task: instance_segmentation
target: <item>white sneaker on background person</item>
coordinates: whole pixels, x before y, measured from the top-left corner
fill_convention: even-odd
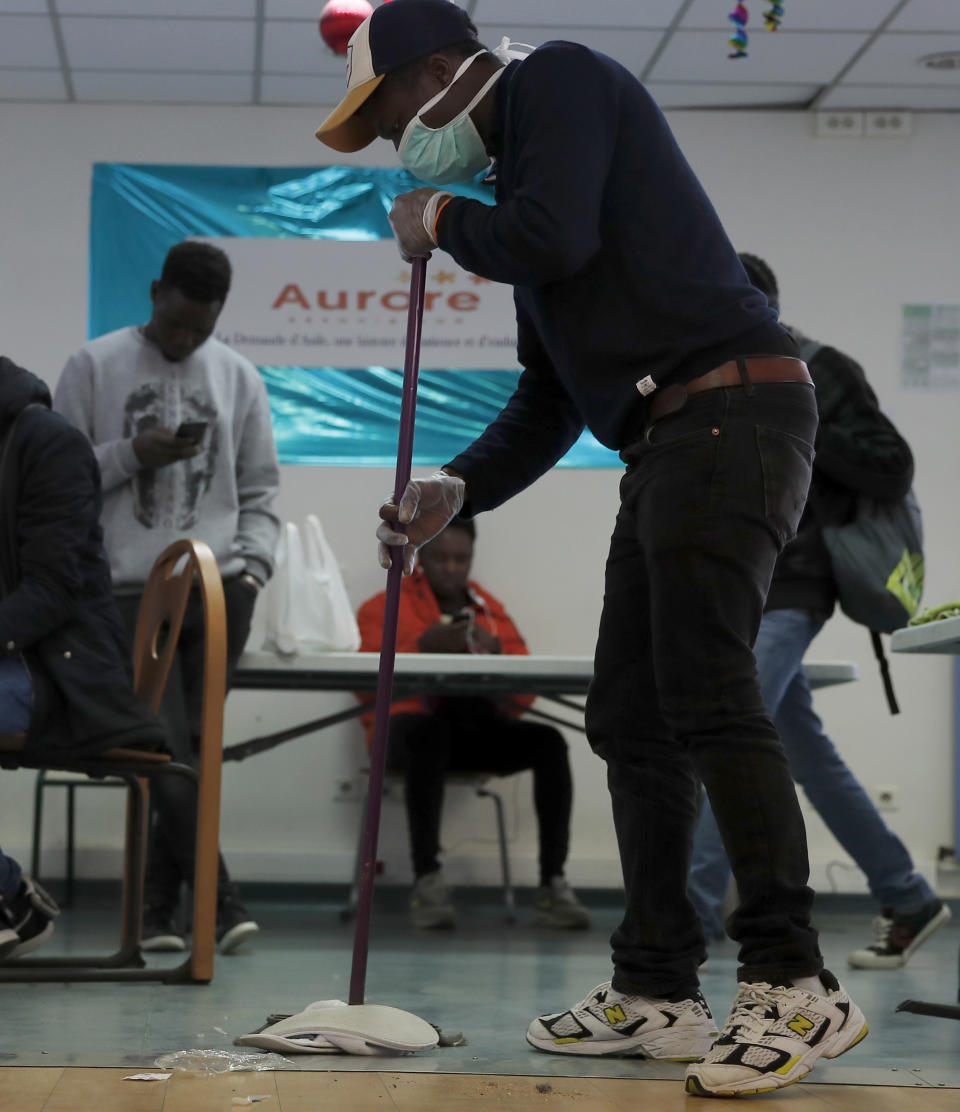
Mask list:
[[[851,967],[861,969],[894,969],[903,967],[917,948],[951,919],[951,912],[948,906],[940,900],[932,901],[915,913],[903,913],[887,907],[874,921],[875,942],[867,947],[854,951],[848,955],[848,963]]]
[[[415,927],[423,929],[448,929],[456,926],[456,913],[452,901],[452,893],[445,881],[441,869],[418,877],[411,892],[409,903],[411,921]]]

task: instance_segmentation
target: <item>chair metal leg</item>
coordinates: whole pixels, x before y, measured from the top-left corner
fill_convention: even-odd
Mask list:
[[[478,796],[491,799],[494,803],[498,835],[506,914],[507,922],[516,922],[516,912],[514,896],[511,880],[503,804],[500,794],[485,786],[478,786],[475,790]]]
[[[66,810],[67,816],[66,845],[66,886],[63,906],[68,907],[72,906],[74,898],[75,876],[75,831],[76,823],[75,784],[66,784],[67,802]]]
[[[42,769],[37,775],[34,790],[34,803],[33,826],[31,854],[31,875],[37,879],[40,874],[40,860],[42,829],[43,797],[45,782],[45,773]]]
[[[356,913],[359,898],[360,876],[362,867],[364,831],[366,824],[366,810],[369,803],[369,795],[361,811],[351,884],[346,905],[340,910],[340,919],[345,922],[352,920]]]

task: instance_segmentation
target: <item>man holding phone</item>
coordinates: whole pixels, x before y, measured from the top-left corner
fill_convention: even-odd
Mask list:
[[[188,240],[172,247],[150,291],[152,314],[146,325],[123,328],[84,344],[67,362],[54,395],[54,407],[90,438],[101,470],[104,499],[102,523],[117,601],[132,643],[143,588],[156,557],[173,541],[188,536],[206,541],[218,559],[226,596],[228,684],[248,634],[257,592],[271,575],[279,522],[272,510],[280,475],[265,388],[254,365],[211,335],[230,288],[231,268],[226,254],[210,244]],[[163,777],[152,794],[154,812],[145,893],[143,949],[183,950],[185,945],[175,920],[182,880],[191,883],[196,809],[194,788],[178,778]],[[161,713],[167,724],[175,759],[195,764],[200,730],[203,618],[200,598],[191,596]],[[221,858],[217,933],[221,952],[230,952],[258,928],[241,904]]]

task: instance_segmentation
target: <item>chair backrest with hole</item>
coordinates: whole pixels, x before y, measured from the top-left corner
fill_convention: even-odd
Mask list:
[[[190,595],[196,579],[204,607],[205,645],[204,705],[219,702],[221,715],[225,689],[226,663],[226,621],[223,588],[216,560],[208,545],[199,540],[183,539],[172,544],[157,558],[145,587],[139,612],[134,650],[134,686],[141,699],[156,713],[159,708],[172,663]]]

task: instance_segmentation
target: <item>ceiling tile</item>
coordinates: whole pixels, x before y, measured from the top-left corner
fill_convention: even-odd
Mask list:
[[[668,26],[681,6],[682,0],[611,0],[589,3],[580,0],[477,0],[473,13],[474,22],[478,24],[511,26],[515,24],[535,26],[574,28],[587,27],[664,28]],[[556,37],[551,31],[547,37]]]
[[[21,69],[0,69],[0,101],[49,101],[66,100],[66,93],[61,70]]]
[[[883,34],[844,77],[844,83],[879,83],[891,85],[910,84],[960,88],[960,73],[956,70],[933,70],[919,64],[919,59],[925,55],[946,51],[960,51],[960,34]]]
[[[0,66],[38,67],[59,67],[59,60],[50,19],[27,16],[0,15]]]
[[[244,75],[150,73],[107,71],[85,71],[72,74],[77,100],[84,101],[146,103],[249,103],[252,95],[252,77]]]
[[[950,110],[960,112],[960,86],[937,88],[909,86],[863,85],[843,85],[830,92],[817,107],[831,109],[910,109],[921,111]]]
[[[953,31],[960,32],[960,3],[956,0],[912,0],[890,26],[890,30],[903,31]]]
[[[677,80],[697,79],[730,82],[773,81],[791,83],[821,83],[831,81],[868,37],[864,33],[837,33],[821,36],[806,34],[766,34],[751,38],[749,56],[731,60],[725,36],[710,31],[683,31],[674,34],[647,79],[651,81],[670,79]]]
[[[345,94],[345,82],[341,77],[271,74],[263,74],[261,81],[261,103],[268,104],[310,105],[332,108]]]
[[[275,18],[286,18],[311,19],[316,23],[326,0],[265,0],[265,14],[268,19]]]
[[[609,55],[635,73],[641,72],[662,38],[663,33],[659,31],[637,31],[596,28],[577,28],[553,25],[545,26],[514,25],[509,27],[509,36],[513,41],[538,46],[547,41],[555,39],[577,42]],[[479,24],[480,40],[491,48],[496,47],[505,32],[503,25]]]
[[[787,0],[780,32],[815,29],[839,31],[848,30],[874,30],[895,7],[897,0],[801,0]],[[736,0],[725,4],[720,0],[695,0],[679,26],[686,28],[732,29],[727,17]],[[750,18],[747,28],[749,33],[765,33],[762,15],[768,6],[763,0],[748,3]]]
[[[74,68],[106,69],[191,70],[210,72],[252,70],[254,51],[254,25],[253,21],[150,19],[90,19],[66,17],[61,20],[69,64]]]
[[[813,85],[799,85],[695,83],[681,83],[653,83],[646,86],[648,90],[662,108],[699,108],[708,109],[722,107],[786,107],[801,108],[813,98],[821,86]]]
[[[262,67],[264,71],[283,73],[323,74],[337,77],[345,87],[346,77],[346,56],[334,54],[321,39],[316,21],[267,21],[264,28],[263,57]]]
[[[48,14],[48,6],[46,0],[0,0],[0,14],[19,13],[31,13]]]
[[[162,0],[160,4],[137,0],[55,0],[59,15],[105,15],[155,17],[159,14],[166,18],[177,16],[251,18],[256,15],[256,0]]]

